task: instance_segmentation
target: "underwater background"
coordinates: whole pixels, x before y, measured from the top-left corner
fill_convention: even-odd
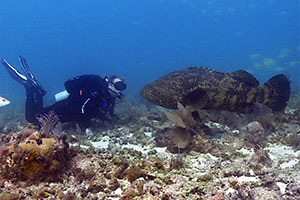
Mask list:
[[[187,66],[204,66],[221,71],[231,71],[242,69],[249,71],[259,80],[261,84],[275,74],[284,73],[292,80],[292,92],[299,94],[300,61],[299,10],[299,0],[293,0],[284,1],[278,0],[246,0],[242,1],[230,0],[132,0],[128,1],[114,0],[84,0],[61,1],[55,0],[49,1],[27,0],[0,0],[0,59],[4,58],[20,70],[17,56],[21,55],[26,58],[29,65],[39,81],[48,92],[45,98],[46,104],[54,103],[54,94],[64,90],[63,82],[76,75],[94,73],[102,76],[116,74],[123,76],[128,84],[127,95],[138,95],[138,91],[146,84],[171,71],[182,69]],[[0,95],[11,100],[11,103],[23,108],[25,97],[25,92],[22,86],[13,81],[4,68],[0,66]]]
[[[33,73],[46,90],[45,107],[55,102],[54,95],[64,90],[64,82],[75,76],[85,74],[98,74],[103,77],[115,74],[123,76],[128,85],[125,94],[126,98],[116,104],[115,115],[93,118],[87,128],[81,121],[63,123],[62,118],[53,111],[36,116],[39,127],[25,121],[25,91],[23,86],[14,81],[0,63],[0,96],[9,99],[12,104],[0,108],[0,200],[20,199],[29,200],[43,199],[54,200],[200,200],[231,200],[235,199],[252,200],[300,200],[300,17],[300,0],[100,0],[0,0],[0,59],[5,59],[22,72],[18,59],[20,55],[26,59]],[[138,94],[144,86],[171,72],[184,69],[189,66],[201,66],[227,72],[243,69],[253,74],[262,84],[276,74],[285,74],[291,81],[291,95],[286,107],[285,100],[290,91],[285,77],[280,76],[265,84],[263,103],[256,103],[252,113],[244,113],[239,111],[252,111],[238,101],[246,94],[248,103],[254,99],[254,90],[243,89],[243,81],[239,85],[230,78],[218,79],[211,73],[210,80],[201,84],[211,84],[211,102],[197,101],[202,91],[198,89],[191,92],[183,102],[169,101],[177,104],[177,110],[166,109],[150,103],[146,99],[153,100],[142,92],[143,98]],[[194,79],[190,79],[173,93],[171,87],[158,94],[158,99],[176,99],[177,95],[189,90]],[[178,86],[177,82],[171,79],[165,83]],[[220,80],[223,87],[215,88],[216,80]],[[232,87],[241,93],[231,96]],[[83,115],[88,98],[80,108]],[[203,110],[220,107],[225,110]],[[195,103],[195,108],[184,103]],[[248,77],[246,83],[254,83]],[[268,89],[275,87],[277,92]],[[260,93],[257,100],[262,100]],[[204,102],[208,107],[201,107]]]

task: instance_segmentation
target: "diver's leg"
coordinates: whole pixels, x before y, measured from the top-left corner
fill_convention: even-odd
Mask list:
[[[46,92],[41,86],[30,71],[25,59],[21,57],[19,59],[22,67],[25,73],[25,75],[21,73],[11,65],[4,59],[1,60],[1,61],[3,65],[6,69],[11,77],[19,83],[23,85],[25,87],[26,91],[26,99],[25,116],[26,120],[34,124],[38,124],[36,117],[36,115],[42,113],[43,111],[43,97],[46,93]]]
[[[48,111],[54,111],[55,115],[57,115],[59,118],[60,122],[75,121],[72,119],[76,116],[70,111],[70,108],[67,100],[66,99],[57,102],[49,106],[43,108],[43,113],[45,114],[50,112]]]
[[[42,114],[43,112],[43,96],[38,92],[31,88],[26,88],[26,98],[25,113],[25,117],[27,121],[36,125],[38,125],[38,120],[37,122],[36,115],[38,114]]]

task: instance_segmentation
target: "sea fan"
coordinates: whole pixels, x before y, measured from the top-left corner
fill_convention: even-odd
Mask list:
[[[185,108],[179,101],[177,104],[178,111],[177,114],[172,113],[168,112],[165,112],[166,115],[169,120],[176,124],[176,126],[178,126],[182,128],[188,129],[192,127],[194,123],[194,118],[192,117],[191,110],[187,108]]]
[[[195,122],[190,109],[186,108],[180,103],[178,102],[177,107],[178,105],[178,111],[176,114],[168,112],[164,112],[169,120],[173,122],[176,126],[172,129],[170,134],[170,138],[172,142],[177,148],[184,149],[188,147],[192,140],[192,135],[196,133],[196,130],[192,129]]]
[[[173,128],[170,133],[170,138],[171,140],[178,148],[183,149],[187,148],[190,144],[192,140],[192,137],[190,133],[184,128],[176,126],[176,127]]]
[[[36,119],[37,119],[41,127],[42,132],[46,134],[56,134],[56,135],[60,134],[62,130],[61,128],[61,124],[58,117],[53,110],[52,110],[47,113],[49,114],[46,114],[36,115]]]

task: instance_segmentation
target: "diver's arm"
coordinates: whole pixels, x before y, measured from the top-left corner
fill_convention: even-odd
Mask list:
[[[109,109],[109,113],[111,117],[114,117],[115,116],[114,111],[115,103],[111,104],[113,105],[110,105]]]

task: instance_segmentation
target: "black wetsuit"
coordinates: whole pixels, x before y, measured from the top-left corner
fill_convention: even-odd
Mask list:
[[[66,122],[71,121],[78,122],[82,124],[88,124],[92,118],[106,119],[106,114],[108,111],[112,117],[113,115],[115,102],[115,98],[111,97],[110,93],[109,93],[107,81],[97,75],[83,75],[72,78],[65,82],[65,87],[68,93],[70,94],[67,99],[59,101],[52,105],[47,107],[43,107],[43,95],[39,92],[32,88],[26,88],[26,109],[25,116],[27,121],[34,124],[38,124],[36,117],[39,114],[45,114],[52,110],[59,118],[61,122]]]

